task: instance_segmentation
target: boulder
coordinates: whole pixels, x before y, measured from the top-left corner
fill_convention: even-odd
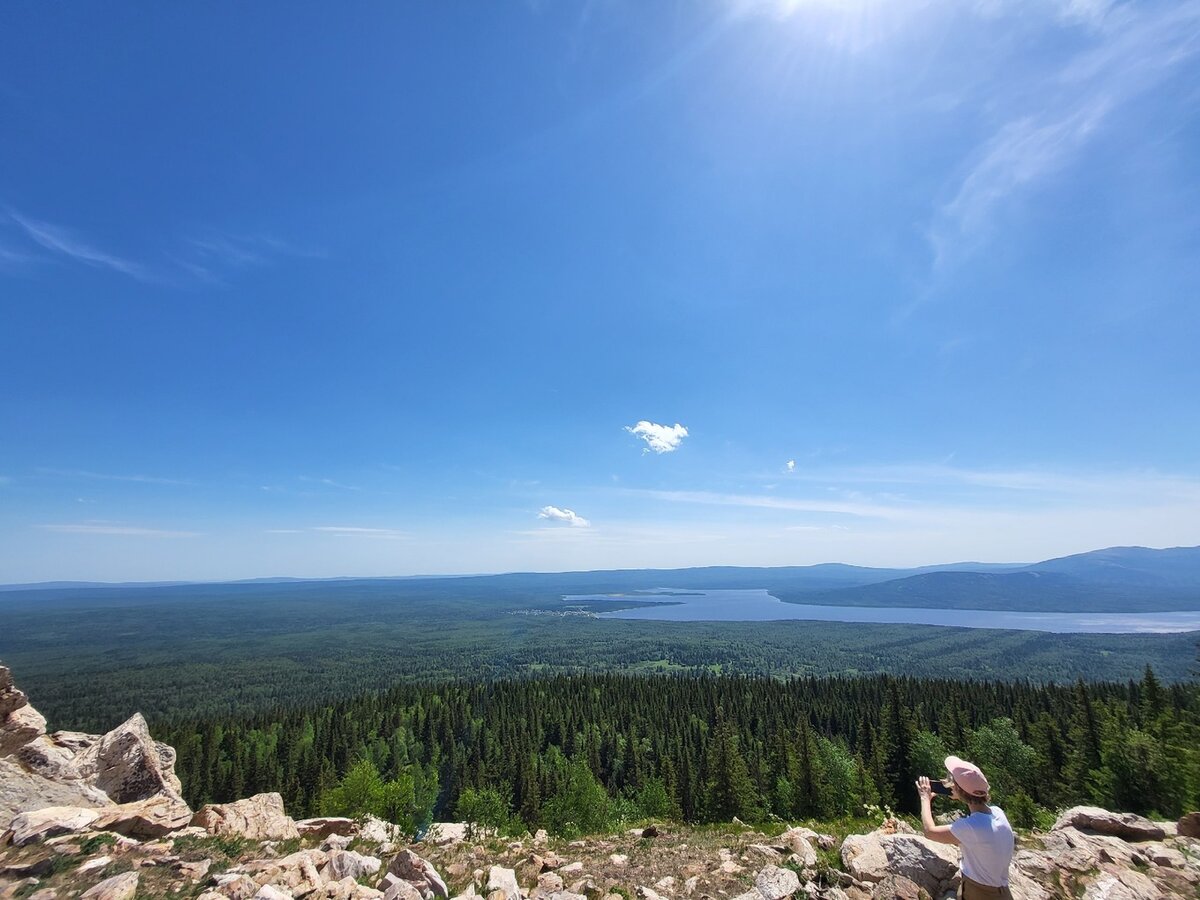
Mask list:
[[[761,844],[749,844],[746,848],[747,853],[752,853],[757,855],[767,862],[772,863],[776,863],[782,861],[784,854],[775,848]]]
[[[118,804],[145,799],[158,794],[165,794],[178,798],[181,792],[181,785],[173,770],[176,757],[174,749],[151,738],[145,719],[140,713],[136,713],[126,721],[77,754],[75,764],[81,775]]]
[[[1187,867],[1187,858],[1178,850],[1160,843],[1151,843],[1139,848],[1141,854],[1153,864],[1160,867],[1182,869]]]
[[[138,872],[131,871],[116,875],[102,881],[86,891],[80,896],[80,900],[132,900],[136,893],[139,880]]]
[[[402,842],[404,836],[399,826],[372,815],[367,815],[359,828],[359,838],[365,841],[378,844]]]
[[[268,884],[261,886],[253,896],[253,900],[292,900],[293,895],[273,885]]]
[[[389,881],[389,886],[396,880],[404,882],[414,888],[419,896],[426,900],[430,900],[434,897],[448,898],[449,894],[445,883],[433,865],[412,851],[404,848],[390,861],[384,881],[391,875],[393,881]],[[379,888],[388,894],[388,888],[381,884]]]
[[[243,837],[259,840],[276,839],[283,840],[300,837],[295,823],[285,812],[281,795],[275,791],[225,804],[211,804],[204,807],[192,817],[192,824],[204,828],[211,834]]]
[[[492,865],[489,871],[486,889],[489,896],[496,891],[502,891],[508,900],[517,900],[522,896],[514,870],[496,865]]]
[[[440,846],[453,845],[466,841],[468,831],[471,827],[469,823],[461,822],[443,822],[431,824],[423,840]]]
[[[357,826],[353,819],[341,817],[319,817],[296,821],[295,824],[300,836],[321,840],[331,835],[352,836],[357,833]]]
[[[1179,819],[1177,823],[1177,835],[1185,837],[1200,838],[1200,812],[1192,812],[1186,814]]]
[[[537,877],[537,888],[541,896],[558,893],[564,891],[564,884],[562,878],[557,873],[551,872],[544,872]]]
[[[375,875],[381,867],[381,862],[378,858],[362,855],[352,851],[344,850],[333,850],[328,855],[328,860],[321,873],[326,880],[339,881],[348,876],[356,881],[367,875]]]
[[[69,748],[61,745],[50,735],[43,734],[36,737],[15,751],[14,755],[26,769],[48,779],[59,781],[79,780],[81,776],[75,764],[75,752]]]
[[[422,900],[421,894],[414,886],[392,874],[386,874],[378,886],[386,900]]]
[[[12,842],[16,847],[38,842],[57,835],[75,833],[86,830],[101,815],[99,810],[74,807],[47,807],[39,810],[18,814],[9,825],[12,831]]]
[[[27,705],[28,699],[25,693],[15,687],[9,667],[0,665],[0,723],[14,711]]]
[[[0,757],[0,833],[5,829],[17,814],[50,806],[92,808],[112,805],[111,801],[101,792],[79,781],[59,782],[47,779],[26,769],[15,756]]]
[[[778,838],[775,846],[785,852],[789,852],[795,855],[803,868],[815,867],[817,863],[817,855],[810,841],[814,841],[824,837],[806,828],[792,828],[785,832]],[[832,837],[829,843],[832,847]]]
[[[849,835],[842,844],[841,854],[843,863],[849,873],[858,881],[878,883],[891,874],[904,875],[934,896],[939,897],[947,890],[956,886],[958,881],[958,851],[956,847],[937,843],[920,836],[900,833],[890,834],[878,830],[865,835]]]
[[[755,881],[755,887],[764,900],[783,900],[794,895],[800,888],[800,882],[797,873],[790,869],[784,869],[774,865],[768,865],[758,872]]]
[[[1150,820],[1132,813],[1115,813],[1096,807],[1079,806],[1069,809],[1060,815],[1052,830],[1058,830],[1068,827],[1114,836],[1129,841],[1161,841],[1165,835],[1163,828]]]
[[[227,873],[216,877],[216,891],[229,900],[248,900],[256,893],[258,886],[250,877],[242,873]]]
[[[32,707],[25,704],[8,713],[0,722],[0,756],[9,756],[31,741],[45,733],[46,720]]]
[[[192,810],[182,801],[165,793],[140,801],[136,801],[101,810],[99,816],[92,824],[92,829],[109,831],[135,838],[158,838],[187,827],[192,819]]]
[[[929,892],[907,877],[900,875],[893,874],[885,877],[874,886],[871,896],[873,900],[932,900]]]

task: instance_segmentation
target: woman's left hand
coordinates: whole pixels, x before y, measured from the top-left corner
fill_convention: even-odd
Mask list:
[[[917,779],[916,784],[919,796],[922,801],[931,801],[932,797],[932,791],[928,777],[922,776]]]

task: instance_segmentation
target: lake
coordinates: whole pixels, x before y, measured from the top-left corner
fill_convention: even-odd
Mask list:
[[[796,620],[930,625],[1039,631],[1061,633],[1168,633],[1200,630],[1200,611],[1140,613],[1083,613],[940,609],[891,607],[846,607],[784,603],[764,590],[684,590],[663,589],[622,595],[618,594],[568,595],[564,602],[651,600],[656,593],[671,598],[655,605],[596,614],[602,618],[669,621],[759,621]]]

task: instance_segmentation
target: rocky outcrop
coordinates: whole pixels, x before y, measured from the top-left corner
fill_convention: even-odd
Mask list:
[[[104,736],[62,731],[47,735],[43,717],[29,704],[26,695],[14,686],[10,670],[0,665],[0,808],[0,828],[9,825],[16,815],[52,806],[82,809],[115,808],[104,824],[121,833],[149,837],[165,834],[185,824],[191,813],[181,797],[181,784],[174,772],[175,750],[152,739],[143,716],[136,714]]]
[[[299,833],[296,824],[285,812],[281,795],[275,791],[224,804],[209,804],[199,810],[192,818],[191,823],[215,835],[237,836],[260,840],[299,838]]]
[[[176,758],[175,749],[151,738],[146,721],[140,713],[136,714],[76,756],[76,765],[83,778],[102,790],[116,803],[125,803],[162,795],[180,799],[181,785],[173,770]]]
[[[1053,826],[1053,831],[1069,827],[1111,836],[1127,841],[1160,840],[1165,836],[1165,830],[1161,826],[1143,817],[1130,813],[1115,813],[1096,807],[1079,806],[1069,809],[1061,814]]]
[[[46,807],[41,809],[19,814],[10,822],[12,844],[18,847],[37,842],[42,842],[49,838],[59,835],[76,833],[88,829],[99,816],[99,810],[74,807]]]
[[[183,801],[171,796],[161,794],[145,799],[123,804],[109,808],[102,808],[98,817],[92,825],[92,829],[112,832],[135,838],[158,838],[180,830],[188,826],[192,818],[192,811]]]
[[[27,696],[14,685],[10,670],[6,667],[0,666],[0,756],[10,755],[26,744],[45,733],[46,720],[29,705]]]
[[[841,857],[844,865],[852,877],[861,882],[879,883],[890,875],[900,875],[911,880],[932,895],[940,897],[946,892],[956,889],[959,879],[959,853],[957,847],[937,843],[918,835],[887,832],[881,829],[865,835],[851,835],[846,838],[841,849]]]

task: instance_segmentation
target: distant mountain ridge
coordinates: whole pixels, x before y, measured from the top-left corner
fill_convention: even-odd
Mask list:
[[[710,567],[584,571],[553,573],[521,572],[491,575],[305,579],[279,577],[215,583],[194,582],[141,584],[62,583],[0,586],[13,602],[49,591],[62,600],[86,596],[133,602],[143,588],[154,587],[176,597],[222,594],[254,595],[278,589],[312,595],[334,585],[383,592],[402,584],[409,588],[427,587],[439,594],[478,594],[504,602],[569,595],[628,594],[662,588],[707,590],[764,589],[785,602],[822,605],[1085,612],[1134,612],[1200,610],[1200,547],[1167,548],[1115,547],[1027,564],[960,563],[904,569],[863,567],[837,563],[784,567]],[[650,597],[629,598],[628,606],[654,601]]]

